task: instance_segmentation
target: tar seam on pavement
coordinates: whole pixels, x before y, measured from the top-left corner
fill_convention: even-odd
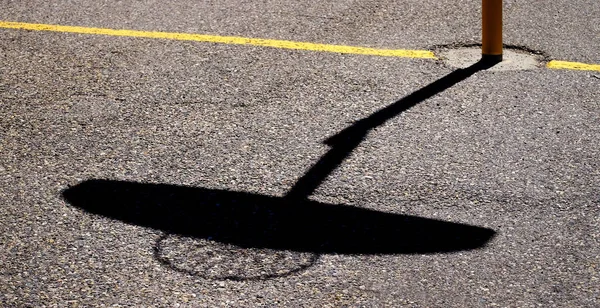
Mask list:
[[[11,29],[18,29],[36,31],[45,31],[69,33],[88,34],[162,39],[218,43],[225,44],[258,46],[276,48],[302,50],[348,54],[356,54],[378,56],[430,59],[438,60],[433,52],[426,50],[382,49],[366,47],[336,45],[306,42],[300,42],[285,40],[280,40],[242,37],[238,36],[226,36],[184,33],[117,29],[71,26],[16,22],[4,21],[0,21],[0,28]],[[590,64],[566,61],[552,60],[547,63],[546,67],[550,69],[562,69],[575,70],[600,71],[600,64]]]

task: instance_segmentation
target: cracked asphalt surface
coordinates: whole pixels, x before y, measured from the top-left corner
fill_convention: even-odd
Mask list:
[[[249,240],[239,246],[212,236],[183,236],[118,216],[120,203],[106,204],[117,211],[111,215],[94,214],[65,199],[65,191],[91,180],[158,184],[206,191],[280,198],[331,148],[325,141],[359,121],[449,75],[455,70],[439,61],[347,55],[175,41],[36,32],[0,29],[0,305],[6,307],[126,306],[191,307],[599,307],[600,298],[600,73],[543,69],[503,72],[479,71],[375,127],[337,168],[307,197],[310,201],[402,217],[415,217],[491,230],[496,233],[484,247],[426,254],[413,251],[382,252],[403,243],[390,236],[386,247],[377,246],[366,254],[361,240],[352,247],[353,232],[348,232],[347,250],[279,249],[265,238],[262,246]],[[100,27],[232,35],[376,47],[425,49],[448,44],[468,44],[479,41],[479,1],[337,1],[313,3],[284,1],[170,1],[77,1],[61,2],[0,0],[0,20]],[[540,50],[553,59],[600,63],[600,3],[596,1],[512,1],[505,1],[506,43]],[[319,217],[301,216],[301,230],[309,230],[319,221]],[[163,203],[166,221],[176,216]]]

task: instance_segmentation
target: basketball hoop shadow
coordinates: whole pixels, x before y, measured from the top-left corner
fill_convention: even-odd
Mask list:
[[[411,107],[471,76],[476,72],[489,67],[481,62],[468,68],[458,70],[356,123],[326,141],[332,148],[298,180],[287,195],[278,197],[240,192],[163,184],[153,184],[97,179],[87,180],[63,191],[63,198],[69,203],[88,212],[130,224],[163,231],[167,235],[160,238],[155,248],[155,257],[163,264],[179,271],[214,279],[247,280],[281,277],[304,270],[314,264],[320,254],[347,254],[351,255],[444,253],[482,248],[496,233],[487,228],[412,216],[382,212],[349,205],[321,203],[307,199],[317,187],[342,163],[367,135],[369,131]],[[197,241],[195,250],[203,252],[203,265],[224,260],[223,254],[209,261],[207,256],[214,255],[207,243],[218,243],[223,251],[237,249],[217,272],[210,264],[201,271],[178,266],[171,261],[177,257],[163,255],[168,234]],[[277,256],[273,259],[299,258],[276,254],[280,252],[291,252],[302,254],[297,264],[287,268],[272,268],[266,272],[257,271],[250,273],[243,266],[237,267],[232,264],[244,258],[249,250],[259,255],[266,251]]]

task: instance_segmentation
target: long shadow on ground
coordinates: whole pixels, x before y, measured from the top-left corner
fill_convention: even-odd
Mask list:
[[[495,232],[489,229],[416,217],[386,213],[351,206],[327,204],[311,201],[290,202],[283,198],[238,192],[159,184],[149,184],[104,180],[89,180],[69,189],[63,194],[66,200],[89,212],[119,220],[127,223],[151,228],[188,237],[204,238],[245,248],[262,248],[320,253],[360,254],[433,253],[472,249],[483,246]]]
[[[351,154],[372,129],[381,125],[411,107],[449,88],[491,65],[479,62],[468,68],[457,70],[427,86],[357,122],[324,142],[332,148],[303,175],[285,197],[274,197],[249,193],[160,184],[152,184],[105,180],[87,180],[62,192],[67,202],[88,212],[140,226],[161,230],[167,233],[231,244],[243,248],[270,249],[313,253],[360,254],[392,254],[441,253],[482,248],[496,233],[486,228],[417,217],[387,213],[346,205],[326,204],[307,200],[317,187]]]

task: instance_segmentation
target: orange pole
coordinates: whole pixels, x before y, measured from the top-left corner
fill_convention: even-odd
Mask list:
[[[503,47],[502,28],[503,20],[502,16],[503,2],[502,0],[482,0],[482,59],[491,62],[502,62]]]

